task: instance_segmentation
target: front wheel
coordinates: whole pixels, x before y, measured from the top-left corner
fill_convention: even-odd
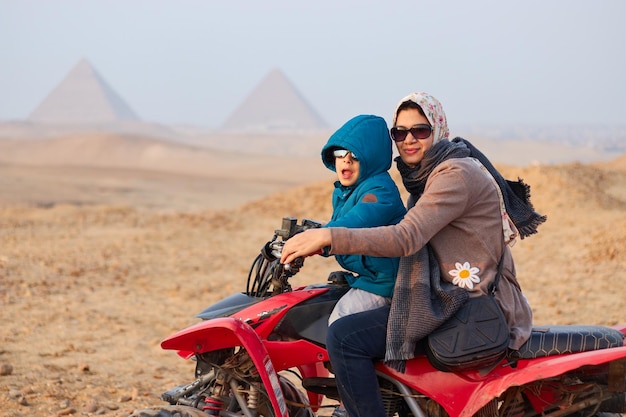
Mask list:
[[[162,406],[164,407],[136,410],[127,417],[207,417],[207,414],[197,408],[179,405],[173,405],[169,406]]]
[[[279,374],[279,380],[288,411],[289,416],[294,417],[315,417],[315,415],[309,406],[307,398],[304,393],[300,391],[292,381]],[[207,417],[208,414],[197,408],[183,405],[171,405],[153,408],[137,410],[126,417]],[[260,415],[269,416],[275,416],[268,401],[261,401],[257,411]],[[233,416],[242,416],[247,415],[240,408],[234,411],[221,410],[220,415]]]

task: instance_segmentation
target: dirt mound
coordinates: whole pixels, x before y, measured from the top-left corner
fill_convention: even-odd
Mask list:
[[[598,163],[594,163],[593,166],[598,167],[596,168],[618,171],[626,171],[626,154],[621,156],[607,162]]]
[[[575,207],[582,209],[589,210],[600,207],[606,209],[623,209],[626,202],[626,196],[621,192],[626,176],[626,171],[620,171],[586,165],[578,163],[549,166],[540,165],[522,168],[499,167],[499,169],[506,178],[513,180],[520,178],[526,183],[531,185],[531,194],[534,205],[544,210],[563,209],[570,210]]]

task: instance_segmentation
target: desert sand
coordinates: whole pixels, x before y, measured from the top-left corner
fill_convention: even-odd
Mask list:
[[[81,138],[64,138],[53,148],[50,142],[18,150],[0,147],[0,400],[1,417],[81,415],[124,416],[139,408],[163,404],[158,397],[163,391],[193,379],[193,364],[160,347],[160,341],[170,334],[199,320],[193,316],[210,304],[244,288],[250,264],[285,216],[328,219],[332,178],[316,158],[242,156],[225,152],[199,158],[201,150],[177,149],[126,140],[108,150],[109,164],[98,163],[97,152],[84,152],[80,158],[64,159],[69,145]],[[508,179],[522,178],[531,186],[534,207],[549,218],[537,235],[517,242],[513,249],[520,283],[533,308],[535,324],[596,324],[609,326],[626,322],[624,272],[626,268],[626,155],[613,160],[594,163],[531,164],[519,167],[494,162]],[[310,257],[293,284],[324,282],[328,273],[339,268],[333,259]]]

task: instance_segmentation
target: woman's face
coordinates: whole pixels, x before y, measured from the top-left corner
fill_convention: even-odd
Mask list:
[[[433,146],[434,137],[432,132],[426,139],[415,139],[409,131],[404,141],[396,143],[399,154],[403,161],[410,167],[416,167],[422,161],[425,152]],[[416,109],[410,108],[402,110],[398,113],[395,126],[407,129],[419,124],[425,124],[430,125],[429,120]]]

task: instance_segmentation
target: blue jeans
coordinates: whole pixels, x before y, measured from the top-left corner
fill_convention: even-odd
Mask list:
[[[327,335],[327,348],[341,399],[350,417],[386,417],[385,411],[374,367],[374,362],[384,358],[386,347],[386,332],[390,306],[386,306],[350,315],[340,318],[329,327]]]

